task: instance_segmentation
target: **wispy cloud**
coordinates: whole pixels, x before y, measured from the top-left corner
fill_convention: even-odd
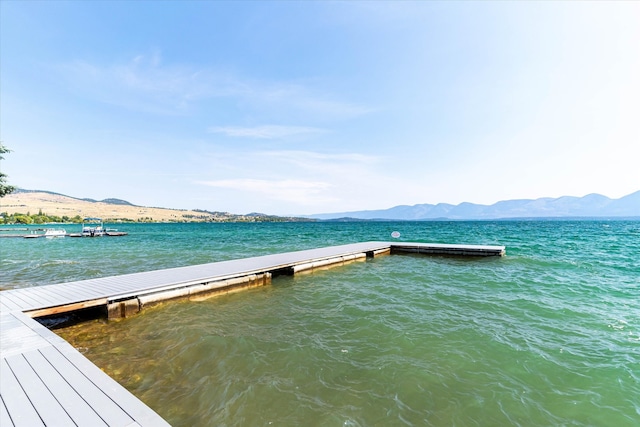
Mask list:
[[[381,180],[381,176],[376,169],[382,159],[375,156],[358,153],[324,153],[300,150],[249,151],[239,154],[223,148],[200,158],[202,163],[201,170],[206,170],[210,178],[197,180],[196,184],[210,187],[216,199],[229,198],[248,199],[265,203],[278,202],[273,206],[281,206],[286,202],[287,208],[283,211],[298,212],[309,210],[324,210],[329,205],[335,203],[357,204],[358,195],[377,190],[379,186],[365,186],[361,184]],[[266,168],[247,168],[247,165],[271,165]],[[238,193],[230,196],[222,190],[232,190]]]
[[[285,116],[295,115],[299,117],[312,116],[319,120],[339,120],[352,118],[371,112],[372,108],[344,100],[324,88],[320,89],[311,84],[288,81],[270,81],[243,76],[239,73],[233,73],[208,67],[200,67],[184,64],[165,64],[160,51],[154,51],[149,54],[135,56],[129,60],[108,64],[98,64],[80,60],[55,66],[55,70],[65,78],[68,84],[77,94],[103,102],[141,111],[164,114],[183,114],[193,108],[196,103],[214,99],[228,98],[234,100],[229,108],[240,108],[247,111],[273,114],[277,112]],[[313,128],[278,126],[255,127],[252,132],[267,135],[282,133],[319,131]],[[222,127],[217,131],[241,132],[240,128]]]
[[[68,84],[77,94],[103,102],[141,111],[165,114],[183,114],[195,101],[215,97],[233,96],[244,92],[245,88],[231,76],[210,70],[204,70],[182,65],[164,65],[159,51],[148,55],[139,55],[126,62],[102,65],[80,60],[60,65],[56,68],[66,79]]]
[[[324,193],[332,186],[325,182],[296,180],[292,179],[284,180],[240,179],[224,179],[226,180],[202,181],[198,182],[198,184],[219,188],[236,190],[246,192],[258,193],[271,199],[288,202],[293,202],[300,205],[316,205],[322,203],[328,203],[336,199]]]
[[[261,139],[272,139],[283,138],[293,136],[324,133],[328,131],[320,128],[295,126],[269,125],[263,125],[265,126],[247,127],[235,127],[231,126],[223,127],[213,127],[209,128],[209,133],[217,133],[232,137],[254,138]]]
[[[287,164],[308,172],[312,171],[337,176],[341,176],[370,168],[376,164],[381,160],[378,156],[369,155],[358,153],[323,153],[310,151],[296,150],[275,150],[273,151],[263,151],[255,153],[254,155],[269,159],[270,163],[281,164]]]
[[[385,160],[379,156],[359,153],[324,153],[315,151],[295,150],[246,150],[238,151],[235,146],[221,146],[209,147],[207,152],[201,152],[195,160],[202,164],[201,168],[217,174],[232,174],[237,177],[239,173],[247,176],[247,163],[276,165],[266,170],[257,170],[253,172],[261,174],[258,178],[264,178],[266,173],[275,178],[282,179],[293,177],[302,177],[306,180],[329,182],[354,178],[354,179],[376,173],[375,169]]]

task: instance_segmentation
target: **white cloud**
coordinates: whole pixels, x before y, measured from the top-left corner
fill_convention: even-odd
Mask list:
[[[211,187],[206,196],[216,200],[250,200],[254,205],[271,206],[270,212],[295,214],[324,211],[331,205],[346,205],[355,207],[372,192],[379,192],[388,178],[375,168],[381,160],[377,157],[358,153],[322,153],[311,151],[295,150],[232,152],[227,149],[213,151],[209,156],[200,156],[200,170],[208,171],[207,178],[198,179],[196,184]],[[247,210],[256,210],[248,205],[242,208],[234,208],[238,211]],[[247,167],[247,165],[269,165],[266,167]],[[370,183],[376,183],[373,187]]]
[[[209,129],[209,132],[223,134],[232,137],[238,137],[264,139],[273,139],[299,135],[324,133],[328,131],[323,129],[311,127],[271,125],[263,125],[265,126],[247,127],[235,127],[231,126],[223,127],[213,127]]]

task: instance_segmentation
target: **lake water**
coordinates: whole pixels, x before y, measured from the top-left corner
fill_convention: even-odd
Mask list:
[[[371,240],[391,240],[392,231],[400,231],[399,241],[506,245],[508,254],[502,258],[469,259],[399,255],[384,256],[314,273],[274,279],[272,285],[196,302],[182,301],[169,302],[147,309],[135,317],[116,322],[95,320],[56,330],[89,358],[175,426],[273,425],[288,426],[635,426],[640,425],[640,221],[497,221],[493,222],[382,222],[253,224],[124,224],[117,227],[130,235],[92,239],[0,239],[0,287],[8,289]]]

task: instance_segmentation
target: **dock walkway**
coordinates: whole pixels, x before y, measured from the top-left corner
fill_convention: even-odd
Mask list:
[[[65,341],[32,318],[93,307],[105,307],[109,318],[125,317],[137,312],[147,305],[163,300],[205,293],[228,292],[236,289],[263,285],[269,283],[273,275],[291,274],[387,253],[414,253],[467,256],[504,256],[504,246],[453,245],[414,243],[365,242],[352,244],[167,269],[27,288],[0,291],[0,426],[169,426],[160,416],[103,372]]]

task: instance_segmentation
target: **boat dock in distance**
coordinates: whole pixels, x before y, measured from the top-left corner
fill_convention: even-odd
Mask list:
[[[291,275],[344,264],[385,254],[418,254],[475,257],[504,256],[505,246],[457,245],[397,242],[365,242],[190,266],[26,288],[0,291],[0,423],[1,427],[40,426],[169,426],[165,420],[88,360],[68,343],[33,318],[79,310],[91,307],[102,307],[109,320],[131,316],[148,306],[160,301],[177,298],[198,299],[268,284],[277,275]]]
[[[30,239],[37,238],[78,237],[91,237],[114,236],[125,236],[129,233],[110,228],[104,228],[104,224],[102,218],[84,218],[80,233],[67,233],[66,229],[58,228],[38,228],[34,229],[26,228],[8,228],[0,229],[0,237],[21,237]],[[28,231],[28,234],[16,233],[20,231]]]

